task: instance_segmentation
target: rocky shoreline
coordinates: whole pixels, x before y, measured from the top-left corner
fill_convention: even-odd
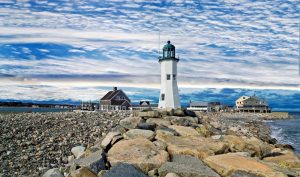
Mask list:
[[[1,144],[0,151],[3,162],[0,167],[2,176],[41,176],[48,177],[52,175],[60,177],[66,176],[71,177],[87,176],[94,177],[124,177],[142,177],[147,176],[152,177],[227,176],[235,177],[240,176],[300,176],[300,161],[290,145],[277,144],[276,140],[270,137],[270,128],[262,122],[261,117],[253,114],[207,113],[196,113],[184,110],[173,110],[169,111],[148,111],[136,113],[127,112],[105,113],[42,113],[0,114],[1,131]]]

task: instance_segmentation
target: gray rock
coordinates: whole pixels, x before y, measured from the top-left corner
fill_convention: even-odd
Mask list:
[[[132,129],[136,128],[141,119],[142,118],[136,117],[128,117],[126,118],[121,120],[120,123],[121,126],[127,129]]]
[[[153,123],[141,122],[143,123],[139,123],[138,126],[139,129],[151,130],[154,131],[156,127],[156,125],[157,124]]]
[[[229,177],[260,177],[260,176],[255,174],[243,171],[238,170],[238,171],[233,172]]]
[[[268,140],[268,143],[271,144],[276,144],[277,142],[276,138],[272,138]]]
[[[42,177],[64,177],[62,173],[61,175],[61,171],[60,173],[59,169],[55,168],[53,169],[48,170],[45,174],[44,173]]]
[[[181,177],[191,177],[189,176],[198,177],[220,177],[217,173],[207,166],[200,160],[198,158],[186,155],[174,155],[172,162],[167,162],[160,167],[158,171],[160,176],[165,176],[169,173],[175,173],[179,175]]]
[[[75,146],[77,147],[73,147],[71,150],[71,151],[75,157],[76,158],[78,158],[82,156],[83,155],[86,148],[82,146]]]
[[[136,129],[132,129],[130,130],[124,134],[124,138],[127,139],[134,139],[140,137],[142,137],[150,140],[154,139],[155,135],[153,131],[149,130]]]
[[[111,167],[113,168],[102,176],[104,177],[148,177],[145,174],[138,170],[132,165],[123,163],[120,163],[113,167]]]
[[[102,141],[101,143],[101,147],[104,149],[106,149],[111,143],[112,139],[116,136],[121,135],[121,133],[119,132],[109,132]]]
[[[76,164],[82,167],[86,167],[90,169],[90,170],[96,174],[102,170],[106,170],[105,161],[106,157],[104,151],[101,149],[93,153],[86,157],[78,159],[75,160],[75,164]]]

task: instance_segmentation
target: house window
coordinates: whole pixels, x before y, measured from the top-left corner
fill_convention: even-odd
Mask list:
[[[167,80],[170,80],[171,76],[170,74],[167,74]]]
[[[161,100],[164,101],[165,99],[165,94],[161,94]]]
[[[176,80],[176,74],[173,74],[173,80]]]

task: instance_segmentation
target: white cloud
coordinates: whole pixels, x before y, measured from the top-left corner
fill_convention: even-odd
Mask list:
[[[60,4],[49,1],[36,1],[37,5],[29,6],[24,1],[11,5],[0,7],[0,29],[1,33],[0,44],[7,44],[15,56],[1,56],[0,65],[4,74],[9,74],[27,78],[38,85],[44,82],[54,87],[57,83],[47,77],[35,78],[35,75],[90,75],[120,73],[129,76],[114,80],[87,81],[94,85],[107,85],[117,83],[138,87],[144,87],[148,86],[157,88],[159,84],[159,66],[157,62],[158,30],[161,31],[161,46],[169,39],[176,45],[180,60],[178,65],[180,86],[193,88],[206,87],[231,87],[299,89],[298,62],[298,9],[299,1],[263,1],[255,2],[246,0],[240,1],[227,0],[218,2],[183,0],[166,1],[164,7],[159,0],[150,2],[141,0],[135,1],[112,0],[98,2],[94,1],[81,1],[74,3],[67,1]],[[67,46],[65,53],[56,52],[46,48],[37,49],[47,55],[39,60],[37,55],[32,48],[25,45],[29,43],[42,44],[54,44]],[[74,77],[73,85],[88,84]],[[61,81],[57,77],[57,82],[61,84],[72,85],[71,81],[65,82]],[[26,54],[28,60],[16,58]],[[19,51],[15,44],[20,45],[24,49]]]

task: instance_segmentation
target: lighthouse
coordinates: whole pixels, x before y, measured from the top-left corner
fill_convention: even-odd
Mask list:
[[[161,85],[159,103],[158,108],[161,109],[173,109],[180,108],[180,102],[177,83],[177,63],[179,62],[179,58],[175,58],[175,46],[170,43],[172,42],[168,41],[166,45],[164,45],[163,50],[163,55],[159,57],[159,61],[161,68]]]

